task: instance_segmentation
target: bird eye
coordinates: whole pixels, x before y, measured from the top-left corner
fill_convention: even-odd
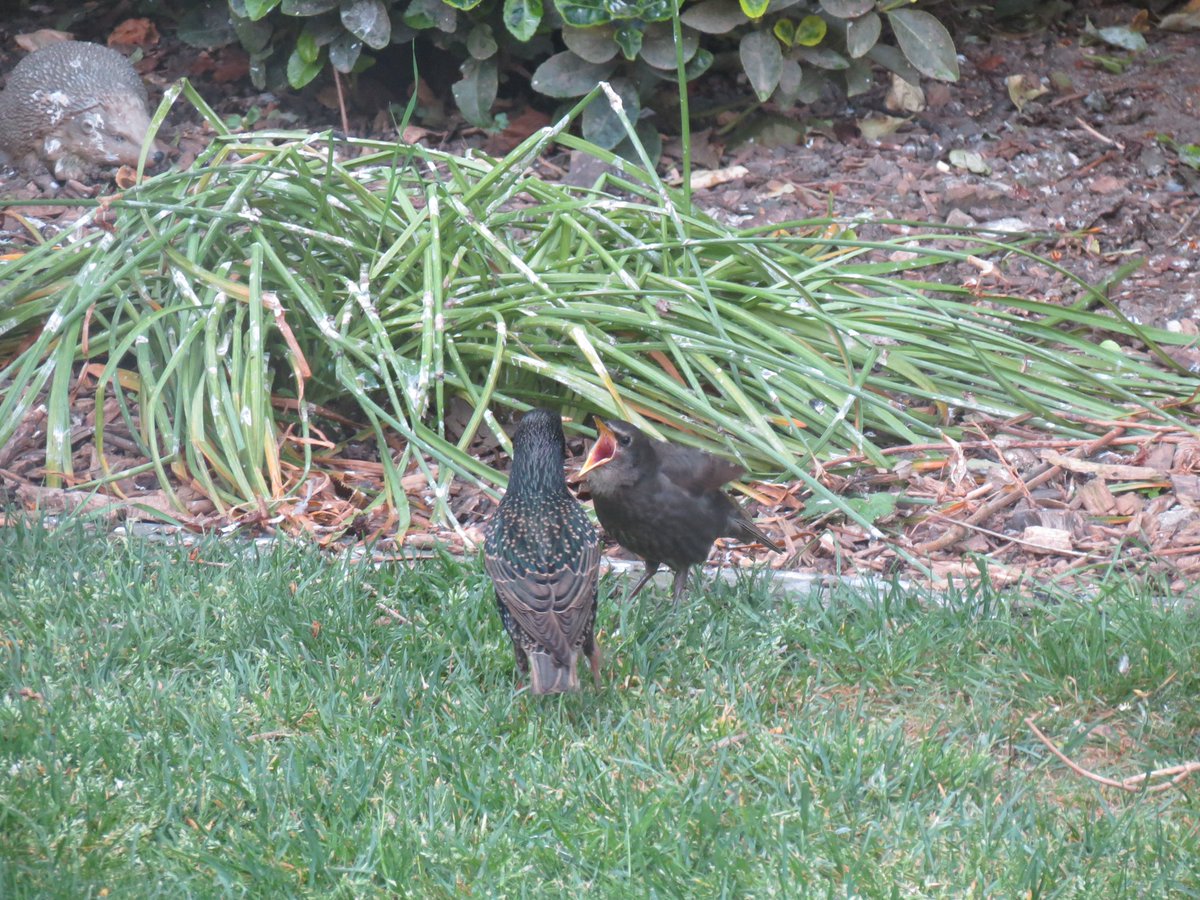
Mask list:
[[[627,434],[620,434],[617,439],[620,445],[624,446],[628,446],[631,442],[631,436]]]

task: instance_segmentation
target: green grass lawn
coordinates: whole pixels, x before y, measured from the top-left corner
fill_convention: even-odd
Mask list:
[[[1164,609],[1149,588],[1118,582],[1099,598],[1032,602],[989,591],[955,595],[942,607],[900,589],[775,600],[755,583],[698,591],[674,614],[660,593],[623,606],[603,582],[599,625],[608,685],[573,696],[537,699],[514,691],[513,660],[480,565],[443,561],[378,569],[294,547],[208,541],[197,549],[11,526],[0,535],[0,897],[367,896],[596,896],[1139,897],[1200,896],[1200,797],[1195,784],[1139,796],[1101,788],[1071,773],[1035,740],[1021,720],[1032,713],[1074,760],[1116,778],[1200,757],[1200,615],[1192,605]],[[406,618],[379,622],[381,601]]]

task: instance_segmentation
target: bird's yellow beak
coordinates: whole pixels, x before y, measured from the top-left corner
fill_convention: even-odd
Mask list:
[[[617,445],[614,434],[604,421],[597,417],[596,424],[598,431],[598,437],[579,472],[579,476],[583,477],[590,471],[611,461],[616,451]]]

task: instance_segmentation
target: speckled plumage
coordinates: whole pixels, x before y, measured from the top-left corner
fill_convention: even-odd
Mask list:
[[[564,474],[565,442],[558,414],[535,408],[524,415],[514,435],[514,458],[507,491],[488,528],[485,544],[485,567],[493,582],[501,619],[513,643],[518,669],[530,675],[531,693],[540,694],[579,689],[576,661],[581,650],[588,659],[598,685],[600,652],[594,638],[599,555],[598,534],[582,507],[567,489]]]
[[[645,560],[646,571],[629,596],[635,596],[664,563],[674,571],[673,602],[679,604],[691,565],[705,562],[716,538],[726,536],[762,543],[779,553],[783,549],[770,539],[721,488],[745,472],[740,466],[704,451],[653,440],[631,424],[617,419],[597,422],[600,434],[581,471],[593,499],[596,514],[609,537]]]

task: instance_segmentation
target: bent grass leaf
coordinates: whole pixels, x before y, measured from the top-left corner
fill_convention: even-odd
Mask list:
[[[582,133],[586,139],[606,149],[614,147],[627,137],[627,133],[622,120],[604,96],[584,108],[582,116]],[[628,78],[613,78],[609,84],[620,99],[626,120],[630,122],[637,122],[640,115],[640,105],[636,88]]]

